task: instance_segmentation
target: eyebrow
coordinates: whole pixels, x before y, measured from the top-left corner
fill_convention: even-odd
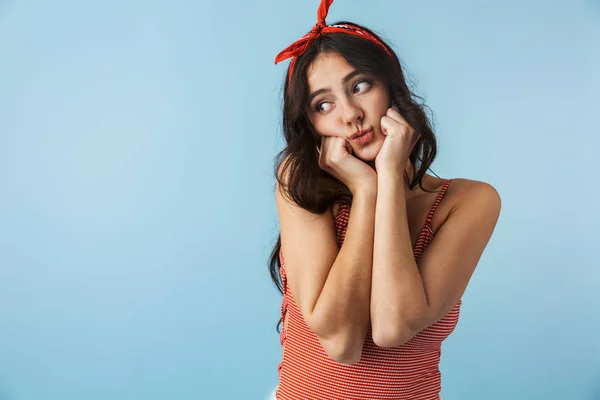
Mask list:
[[[311,103],[315,97],[323,93],[331,92],[331,88],[322,88],[311,93],[308,99],[308,103]],[[342,83],[345,84],[350,80],[356,76],[361,74],[361,72],[362,71],[354,70],[342,79]]]

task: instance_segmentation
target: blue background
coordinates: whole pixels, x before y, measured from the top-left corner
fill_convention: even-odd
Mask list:
[[[275,327],[281,298],[268,278],[267,259],[278,231],[273,192],[272,159],[283,144],[280,134],[281,90],[288,62],[274,66],[275,55],[314,26],[319,0],[200,1],[0,1],[0,400],[161,399],[264,399],[277,382],[276,368],[281,352]],[[413,86],[434,112],[441,153],[432,168],[440,177],[460,177],[490,182],[503,197],[503,215],[466,293],[459,326],[443,346],[442,366],[444,399],[600,399],[600,346],[599,177],[597,161],[600,78],[600,2],[596,1],[429,1],[418,2],[338,0],[331,7],[328,23],[345,18],[371,27],[390,41],[406,65]]]

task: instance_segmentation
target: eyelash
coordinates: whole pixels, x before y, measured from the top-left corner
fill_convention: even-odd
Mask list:
[[[364,79],[355,83],[354,87],[353,85],[353,91],[359,84],[363,83],[367,83],[369,87],[372,85],[372,81],[368,79]],[[328,103],[325,101],[323,101],[318,103],[313,107],[314,111],[319,112],[321,112],[320,107],[323,103]]]

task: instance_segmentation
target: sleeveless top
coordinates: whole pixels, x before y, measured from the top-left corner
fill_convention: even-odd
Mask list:
[[[283,255],[280,249],[280,271],[284,292],[281,308],[282,322],[280,341],[283,348],[283,357],[278,366],[279,383],[276,396],[277,400],[321,400],[362,399],[429,400],[438,399],[441,388],[441,375],[438,367],[441,355],[441,344],[452,332],[457,324],[462,300],[458,302],[448,314],[430,326],[421,331],[405,344],[392,348],[380,348],[373,342],[371,327],[369,326],[360,361],[352,365],[338,363],[328,356],[315,335],[306,324],[287,284]],[[417,261],[434,236],[431,225],[433,215],[452,179],[448,179],[444,185],[429,213],[413,252]],[[343,244],[349,219],[349,206],[343,202],[339,212],[335,219],[335,229],[339,247]],[[287,329],[283,323],[286,313],[289,313]]]

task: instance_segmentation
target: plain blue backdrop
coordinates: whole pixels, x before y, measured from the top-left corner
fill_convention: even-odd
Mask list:
[[[281,91],[288,61],[274,66],[275,54],[307,32],[315,23],[319,0],[146,1],[0,0],[0,400],[199,399],[264,399],[276,382],[281,351],[275,329],[281,299],[268,277],[267,260],[278,231],[272,176],[273,158],[281,146]],[[498,226],[467,290],[458,327],[442,348],[443,395],[445,400],[600,399],[600,343],[599,180],[598,165],[600,93],[600,4],[597,0],[455,1],[335,0],[326,22],[347,19],[369,26],[389,40],[405,64],[412,85],[433,110],[440,153],[432,169],[443,178],[458,177],[491,182],[503,197],[503,207]]]

